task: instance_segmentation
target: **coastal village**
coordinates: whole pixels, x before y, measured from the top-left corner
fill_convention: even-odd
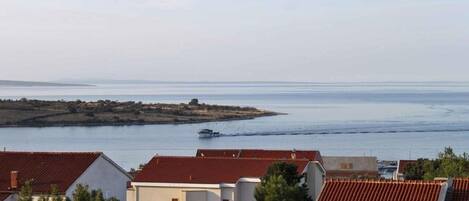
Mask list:
[[[0,201],[469,201],[469,0],[243,0],[0,0]]]
[[[142,161],[142,167],[132,172],[126,171],[103,153],[99,152],[28,152],[6,151],[0,152],[0,201],[17,201],[30,200],[34,201],[63,200],[83,201],[88,194],[89,200],[126,201],[256,201],[256,196],[259,186],[265,184],[266,175],[281,164],[291,165],[301,177],[298,184],[306,188],[308,197],[312,200],[320,201],[469,201],[469,178],[447,178],[439,177],[432,180],[406,180],[405,167],[418,162],[405,159],[397,162],[377,161],[377,157],[363,156],[322,156],[319,150],[275,150],[253,149],[199,149],[191,156],[163,156],[156,154],[148,161]],[[391,175],[387,174],[393,170]]]

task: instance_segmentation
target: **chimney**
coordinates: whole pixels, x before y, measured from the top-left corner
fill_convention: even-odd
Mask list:
[[[446,182],[448,186],[449,189],[451,189],[453,184],[453,178],[451,177],[445,178],[447,177],[437,177],[433,179],[435,180],[433,181],[439,181]]]
[[[11,171],[10,174],[10,189],[13,190],[18,188],[18,182],[19,184],[18,180],[19,172],[17,171]]]
[[[291,159],[296,159],[296,153],[292,152],[294,153],[291,153]]]

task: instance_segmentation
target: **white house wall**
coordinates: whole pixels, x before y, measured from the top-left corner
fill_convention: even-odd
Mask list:
[[[308,194],[315,200],[317,199],[319,195],[322,188],[323,183],[324,185],[325,174],[324,170],[319,163],[311,162],[310,162],[307,168],[308,168],[307,172],[307,176]]]
[[[237,190],[233,187],[223,187],[221,191],[221,201],[226,200],[230,201],[234,201],[235,197],[235,190]]]
[[[259,182],[238,182],[236,185],[236,189],[235,200],[238,201],[256,201],[254,196],[254,192],[256,187]]]
[[[126,199],[127,182],[131,179],[113,164],[102,156],[101,156],[96,159],[84,173],[73,183],[71,187],[67,190],[66,195],[71,198],[77,184],[84,184],[89,185],[89,189],[102,189],[105,198],[114,197],[122,201],[125,201]]]

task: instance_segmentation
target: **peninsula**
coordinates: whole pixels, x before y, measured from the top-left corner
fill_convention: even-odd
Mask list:
[[[92,85],[84,84],[80,84],[60,83],[46,82],[26,81],[6,80],[0,80],[0,87],[68,87],[87,86],[94,86]]]
[[[96,126],[119,125],[171,124],[196,123],[216,121],[241,120],[259,117],[276,115],[279,113],[249,107],[229,106],[200,104],[197,99],[193,99],[188,103],[172,104],[132,102],[134,101],[122,102],[107,100],[101,100],[93,102],[87,102],[78,100],[74,101],[56,101],[30,100],[23,98],[19,100],[0,100],[0,127],[36,127],[59,126]]]

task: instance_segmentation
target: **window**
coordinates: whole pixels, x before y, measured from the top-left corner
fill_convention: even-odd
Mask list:
[[[172,198],[172,201],[178,201],[178,199],[176,198]]]
[[[229,201],[231,200],[225,199],[222,200],[225,201]]]
[[[353,169],[353,164],[351,163],[341,163],[340,165],[340,169],[344,169],[348,170]]]

